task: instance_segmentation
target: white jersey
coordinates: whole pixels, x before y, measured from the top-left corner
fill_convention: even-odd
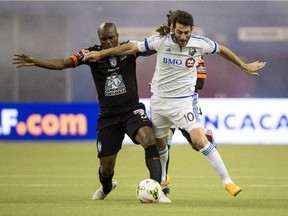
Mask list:
[[[217,52],[218,47],[217,43],[207,38],[194,35],[191,35],[187,45],[185,47],[181,47],[173,41],[174,34],[172,33],[165,36],[154,35],[137,44],[140,52],[144,52],[148,50],[157,50],[157,61],[155,71],[151,85],[151,92],[160,97],[174,97],[174,98],[191,96],[194,92],[197,78],[196,66],[201,55],[206,54],[213,54]]]

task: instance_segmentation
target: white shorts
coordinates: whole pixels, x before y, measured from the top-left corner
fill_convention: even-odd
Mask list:
[[[202,121],[200,107],[198,101],[198,94],[194,93],[192,96],[183,98],[162,98],[155,95],[152,95],[150,103],[151,118],[156,139],[157,138],[161,138],[169,134],[169,128],[174,125],[179,128],[186,130],[188,132],[195,128],[202,127]]]

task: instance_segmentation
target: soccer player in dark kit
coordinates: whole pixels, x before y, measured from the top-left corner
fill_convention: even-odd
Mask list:
[[[145,151],[145,157],[146,165],[150,173],[150,178],[155,180],[161,184],[161,165],[151,122],[147,117],[144,104],[139,102],[138,90],[136,76],[136,59],[139,54],[126,55],[119,57],[109,56],[98,61],[89,63],[83,61],[84,53],[92,51],[98,51],[118,46],[119,45],[118,38],[119,37],[116,26],[112,23],[102,23],[98,28],[98,34],[101,45],[97,45],[84,49],[65,59],[37,59],[25,54],[14,54],[13,63],[17,65],[17,68],[33,66],[55,70],[61,70],[67,68],[73,68],[82,65],[88,65],[90,66],[94,81],[98,94],[98,98],[100,106],[100,110],[97,128],[98,135],[97,142],[98,157],[100,162],[99,172],[99,179],[102,185],[94,194],[92,200],[102,200],[117,186],[117,181],[113,178],[117,155],[121,148],[125,133],[137,144],[141,144]],[[168,203],[172,202],[162,192],[159,202]]]

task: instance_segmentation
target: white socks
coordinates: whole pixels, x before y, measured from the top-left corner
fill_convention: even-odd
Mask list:
[[[166,146],[166,148],[162,151],[159,152],[160,156],[161,167],[162,169],[161,180],[161,184],[164,184],[166,180],[166,174],[167,176],[166,169],[166,165],[168,160],[169,154],[168,150],[168,146]]]
[[[224,163],[219,153],[215,147],[209,142],[205,147],[200,150],[202,153],[207,159],[210,164],[218,174],[221,179],[223,184],[225,185],[228,183],[233,183],[224,164]],[[163,174],[163,171],[162,172]]]

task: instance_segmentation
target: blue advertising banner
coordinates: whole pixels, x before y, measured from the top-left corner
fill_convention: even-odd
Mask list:
[[[231,99],[223,98],[199,99],[203,113],[202,119],[204,128],[212,130],[217,144],[288,144],[288,99],[250,98],[237,98]],[[49,141],[53,140],[57,141],[84,140],[95,140],[97,136],[96,131],[99,109],[98,103],[0,103],[0,141]],[[177,129],[173,138],[173,143],[183,144],[188,142]],[[149,115],[150,99],[143,98],[139,100],[144,103]],[[127,135],[122,143],[127,144],[133,143]]]
[[[57,140],[92,140],[96,139],[96,127],[99,110],[99,105],[96,103],[0,103],[0,140]]]

